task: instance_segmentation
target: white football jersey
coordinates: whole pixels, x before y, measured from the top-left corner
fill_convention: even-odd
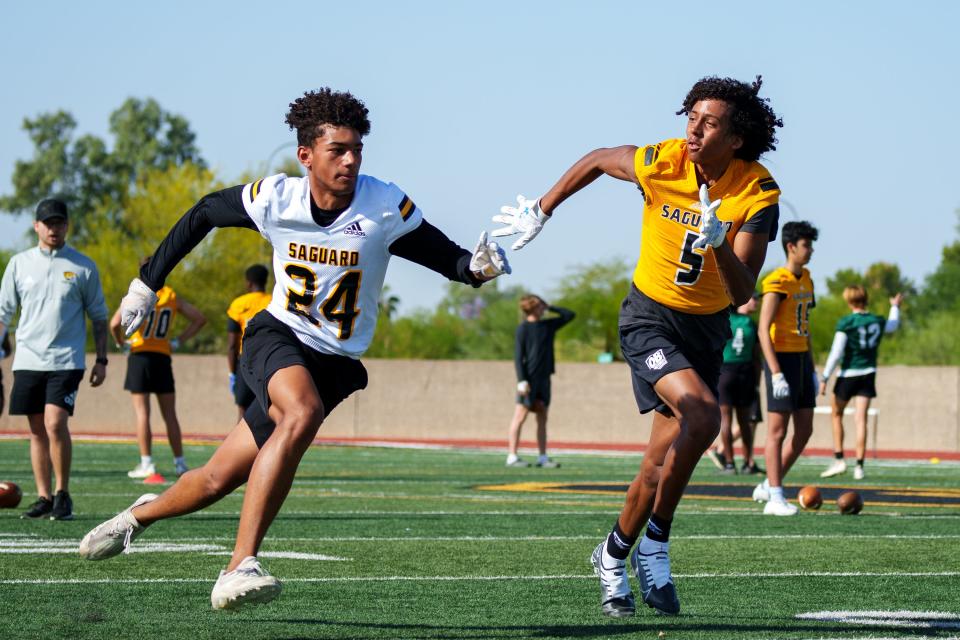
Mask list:
[[[247,213],[273,248],[273,265],[276,284],[267,311],[292,329],[302,342],[318,351],[358,358],[366,351],[373,337],[378,315],[378,303],[390,257],[388,248],[395,240],[418,227],[422,220],[422,212],[398,187],[365,175],[358,176],[355,194],[349,207],[329,227],[322,227],[313,220],[308,179],[279,174],[245,185],[242,197]]]

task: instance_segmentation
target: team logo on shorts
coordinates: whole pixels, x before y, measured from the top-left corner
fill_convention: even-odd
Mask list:
[[[662,349],[658,349],[658,350],[646,358],[645,362],[649,370],[661,370],[667,363],[667,359],[664,354]]]
[[[64,403],[72,408],[75,404],[75,401],[77,396],[77,392],[75,391],[64,397]]]

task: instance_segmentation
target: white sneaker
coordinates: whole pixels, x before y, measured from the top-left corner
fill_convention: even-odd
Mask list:
[[[860,480],[864,479],[865,475],[863,467],[859,465],[854,467],[853,476],[854,480]]]
[[[757,502],[768,502],[770,499],[770,495],[769,488],[765,481],[757,485],[753,491],[752,499]]]
[[[785,501],[771,500],[765,504],[763,511],[764,515],[789,516],[795,515],[798,511],[797,507]]]
[[[820,478],[827,478],[842,474],[846,472],[847,466],[844,460],[840,459],[834,461],[825,471],[820,474]]]
[[[680,610],[680,604],[672,576],[669,557],[669,543],[656,542],[643,535],[640,541],[635,547],[631,555],[631,563],[633,567],[639,584],[643,602],[660,613],[666,615],[678,615]]]
[[[129,478],[141,479],[146,478],[156,473],[155,465],[152,463],[145,465],[140,463],[132,470],[127,473]]]
[[[595,549],[591,557],[591,562],[595,575],[599,577],[601,589],[601,608],[603,614],[612,617],[628,617],[635,614],[635,600],[630,587],[626,570],[626,561],[613,558],[607,567],[603,562],[603,554],[606,543],[605,539]]]
[[[176,462],[175,465],[175,475],[179,477],[186,473],[189,469],[185,462]]]
[[[131,513],[133,508],[156,499],[158,495],[149,493],[140,496],[132,505],[109,520],[102,523],[86,534],[80,543],[79,552],[82,557],[89,560],[101,560],[116,556],[127,549],[134,539],[145,530]]]
[[[531,466],[528,462],[520,458],[517,458],[512,460],[508,458],[505,466],[513,468],[525,468]]]
[[[247,604],[267,603],[280,595],[282,588],[280,581],[263,569],[256,557],[248,556],[233,571],[227,572],[222,570],[211,594],[211,604],[214,609],[232,609]]]

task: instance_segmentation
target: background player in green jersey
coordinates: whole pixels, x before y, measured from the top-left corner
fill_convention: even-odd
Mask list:
[[[867,437],[867,417],[871,399],[876,397],[875,382],[878,348],[883,335],[895,331],[899,326],[899,307],[903,296],[899,293],[890,300],[891,307],[888,318],[867,312],[868,294],[862,286],[855,285],[844,288],[843,297],[852,312],[838,321],[832,347],[823,374],[819,390],[821,395],[825,394],[827,381],[839,363],[840,368],[834,388],[834,397],[832,408],[835,460],[820,477],[830,477],[844,473],[847,467],[843,455],[843,417],[844,411],[851,398],[855,398],[855,421],[857,433],[855,479],[862,480]]]
[[[726,474],[736,473],[733,444],[738,437],[742,438],[744,453],[743,473],[751,474],[759,471],[753,459],[754,414],[759,400],[758,388],[761,365],[757,334],[757,324],[750,315],[756,310],[758,297],[756,293],[748,302],[735,309],[730,315],[731,337],[725,345],[718,389],[721,421],[720,445],[716,451],[710,450],[711,457]],[[734,410],[739,424],[739,434],[735,428],[733,421]]]

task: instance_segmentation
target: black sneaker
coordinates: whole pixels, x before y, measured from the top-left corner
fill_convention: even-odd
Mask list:
[[[726,475],[737,475],[737,470],[735,464],[732,462],[726,462],[723,468],[720,472]]]
[[[72,511],[73,504],[68,492],[61,490],[55,494],[52,508],[49,513],[49,520],[72,520],[74,517]]]
[[[33,519],[43,517],[50,513],[53,507],[53,503],[49,498],[41,497],[30,505],[30,507],[20,515],[22,519],[30,518]]]
[[[741,469],[741,474],[746,475],[750,475],[763,474],[766,472],[757,465],[755,461],[748,463],[744,463]]]

